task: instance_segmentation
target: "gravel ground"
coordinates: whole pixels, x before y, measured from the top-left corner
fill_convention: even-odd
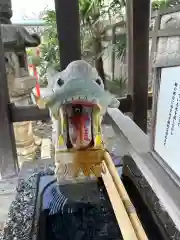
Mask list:
[[[36,121],[38,122],[33,122],[33,130],[35,135],[41,138],[50,138],[51,140],[52,134],[52,122],[50,121],[43,122],[41,121]]]
[[[17,186],[17,179],[8,179],[10,180],[2,181],[0,179],[0,240],[2,239],[2,235],[1,228],[2,230],[4,220],[2,219],[7,219],[7,211],[10,206],[12,201],[14,198],[15,194],[15,190]],[[31,173],[38,172],[40,168],[42,170],[48,168],[50,164],[50,162],[49,161],[46,165],[45,161],[39,161],[41,157],[41,151],[39,146],[36,152],[36,158],[33,163],[31,162],[27,162],[24,167],[25,171],[22,171],[19,178],[23,178],[25,174],[23,172],[27,173],[28,171],[28,175],[33,174]],[[50,138],[51,140],[52,134],[52,126],[51,121],[44,122],[38,121],[37,122],[33,122],[33,130],[35,135],[41,138]]]

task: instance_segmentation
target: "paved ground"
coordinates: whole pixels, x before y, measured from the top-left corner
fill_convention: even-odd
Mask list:
[[[14,197],[16,185],[17,185],[17,179],[10,179],[12,180],[4,181],[0,181],[0,228],[1,230],[4,221],[7,217],[7,212],[10,205]]]
[[[7,219],[7,214],[11,203],[15,196],[15,191],[17,184],[18,180],[19,179],[15,178],[14,179],[10,179],[5,181],[0,180],[0,230],[1,230],[5,220]],[[27,177],[29,175],[34,172],[35,169],[42,168],[42,164],[46,166],[45,161],[43,163],[39,161],[41,156],[41,148],[38,148],[37,151],[36,156],[36,160],[32,162],[28,162],[24,164],[23,169],[25,168],[26,170],[21,172],[20,177],[23,178]],[[33,125],[34,132],[36,136],[47,139],[47,137],[51,138],[51,123],[49,122],[45,123],[39,122],[34,122]]]
[[[17,177],[16,179],[12,179],[4,181],[0,181],[0,229],[2,229],[3,224],[6,219],[7,219],[7,215],[9,207],[15,195],[15,191],[17,184]],[[53,165],[53,157],[50,159],[46,159],[40,160],[41,155],[41,151],[39,151],[43,149],[39,149],[37,152],[37,157],[35,161],[31,162],[26,162],[23,166],[22,170],[20,173],[20,178],[24,178],[28,177],[32,173],[41,169],[47,168],[47,166]],[[121,156],[123,146],[120,142],[120,141],[115,134],[112,128],[113,127],[107,127],[107,125],[104,129],[105,143],[106,141],[107,146],[106,146],[109,151],[114,153],[117,156]],[[43,138],[47,139],[47,138],[51,139],[51,124],[50,122],[44,123],[39,122],[33,124],[35,134],[40,137]]]

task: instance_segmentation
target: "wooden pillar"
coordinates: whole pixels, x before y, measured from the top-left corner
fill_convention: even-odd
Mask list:
[[[127,23],[127,49],[128,67],[128,95],[129,93],[132,97],[133,91],[133,55],[132,57],[133,53],[133,28],[132,24],[133,18],[133,7],[132,0],[127,0],[126,5]]]
[[[65,69],[68,64],[72,61],[81,59],[81,51],[80,30],[79,9],[78,0],[55,0],[56,18],[59,43],[60,51],[60,58],[61,70]]]
[[[10,104],[8,89],[6,71],[4,57],[4,51],[3,47],[1,31],[1,26],[0,28],[0,80],[0,178],[9,178],[14,176],[17,175],[17,158],[14,133],[13,126],[14,125],[10,122],[9,109],[9,102]]]
[[[116,26],[113,26],[112,31],[112,44],[113,46],[111,58],[111,62],[112,66],[111,64],[112,78],[114,81],[115,77],[115,65],[116,53],[114,47],[114,46],[116,43]]]
[[[132,95],[133,102],[132,107],[133,119],[136,124],[145,132],[147,132],[147,117],[148,95],[148,79],[149,57],[149,28],[150,6],[150,0],[127,0],[128,37],[128,71],[129,91]]]

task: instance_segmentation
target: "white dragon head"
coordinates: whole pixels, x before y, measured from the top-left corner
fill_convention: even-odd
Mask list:
[[[67,132],[70,136],[71,142],[78,141],[73,139],[77,138],[77,133],[78,125],[81,125],[81,129],[85,129],[88,141],[91,141],[90,136],[95,131],[94,135],[97,134],[98,129],[94,130],[94,125],[99,125],[101,121],[100,119],[98,123],[97,117],[94,117],[93,113],[99,114],[100,118],[104,115],[108,107],[119,107],[119,101],[108,92],[104,90],[104,85],[102,79],[98,75],[97,70],[83,60],[77,60],[79,61],[74,61],[69,64],[66,69],[60,72],[56,72],[51,69],[48,73],[48,84],[47,88],[40,88],[40,95],[39,99],[37,98],[35,89],[33,90],[33,94],[38,104],[38,100],[42,103],[49,108],[52,115],[56,120],[62,119],[63,115],[64,122],[68,123],[66,127]],[[79,140],[77,140],[82,142],[83,135],[84,137],[83,131],[78,130],[79,132]],[[86,119],[88,121],[82,122],[82,119]],[[87,131],[87,123],[88,122],[89,127]],[[90,134],[86,132],[91,130],[91,134]],[[61,126],[61,133],[62,131],[63,126]],[[76,128],[76,131],[71,130]]]

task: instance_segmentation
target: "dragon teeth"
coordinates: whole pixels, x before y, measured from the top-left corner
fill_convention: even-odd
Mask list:
[[[72,96],[74,97],[70,97],[62,100],[62,104],[65,104],[75,100],[80,100],[93,101],[97,101],[91,96],[87,97],[89,96]]]
[[[71,100],[78,100],[79,98],[79,96],[74,96],[74,98],[73,96]]]
[[[66,99],[66,102],[71,102],[73,99],[70,97]]]

